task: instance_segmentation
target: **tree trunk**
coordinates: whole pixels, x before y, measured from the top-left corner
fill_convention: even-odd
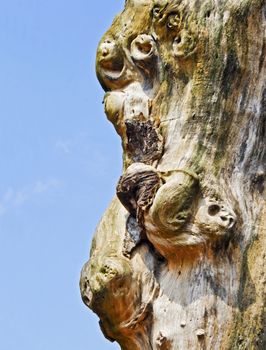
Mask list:
[[[85,264],[81,276],[81,292],[83,300],[99,317],[103,333],[110,341],[117,341],[123,350],[185,350],[208,349],[213,350],[266,349],[266,229],[265,225],[266,213],[264,184],[266,167],[266,74],[265,54],[266,6],[263,0],[127,0],[124,11],[117,17],[101,41],[97,53],[97,76],[105,91],[105,113],[122,139],[124,169],[117,186],[117,194],[100,222],[93,240],[89,262]]]

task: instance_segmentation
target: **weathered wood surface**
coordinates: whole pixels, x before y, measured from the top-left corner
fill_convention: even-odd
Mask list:
[[[105,91],[105,113],[122,139],[124,169],[117,186],[117,194],[98,226],[92,245],[90,259],[84,266],[81,276],[81,292],[84,302],[99,315],[102,329],[108,339],[117,341],[124,350],[160,349],[165,350],[187,350],[206,349],[213,350],[266,349],[266,216],[265,193],[266,151],[266,5],[264,0],[127,0],[124,11],[116,17],[111,27],[100,42],[97,54],[97,75]]]

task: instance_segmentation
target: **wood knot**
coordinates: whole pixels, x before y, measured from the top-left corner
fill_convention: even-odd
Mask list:
[[[196,332],[197,337],[200,339],[202,339],[205,335],[205,330],[203,329],[198,329]]]
[[[141,213],[151,206],[155,195],[157,191],[161,184],[161,181],[156,169],[151,166],[146,165],[142,163],[133,163],[127,170],[124,175],[121,176],[118,183],[116,191],[119,199],[128,212],[138,219],[140,218]]]
[[[159,332],[159,334],[156,340],[156,348],[159,350],[170,350],[172,344],[172,340],[167,337],[161,332]]]

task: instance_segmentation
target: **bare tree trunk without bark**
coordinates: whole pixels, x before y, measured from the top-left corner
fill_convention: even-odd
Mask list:
[[[117,194],[98,226],[93,240],[89,262],[83,266],[80,285],[83,300],[99,317],[103,333],[110,341],[117,341],[123,350],[194,350],[203,349],[216,350],[266,349],[266,216],[265,193],[266,151],[266,66],[265,62],[266,44],[266,6],[263,0],[127,0],[124,11],[116,17],[111,27],[100,42],[97,54],[97,76],[105,91],[105,113],[122,139],[124,169],[117,186]]]

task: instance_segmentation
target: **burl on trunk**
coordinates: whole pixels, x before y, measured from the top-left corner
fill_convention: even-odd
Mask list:
[[[118,182],[116,196],[100,222],[93,239],[89,262],[83,267],[80,284],[83,301],[99,316],[103,333],[110,341],[117,341],[123,350],[187,350],[206,349],[213,350],[266,349],[266,227],[265,184],[266,161],[266,66],[265,62],[266,44],[266,6],[263,0],[127,0],[124,11],[116,17],[112,25],[99,44],[96,65],[98,78],[105,92],[105,113],[122,139],[123,155],[123,173]]]

